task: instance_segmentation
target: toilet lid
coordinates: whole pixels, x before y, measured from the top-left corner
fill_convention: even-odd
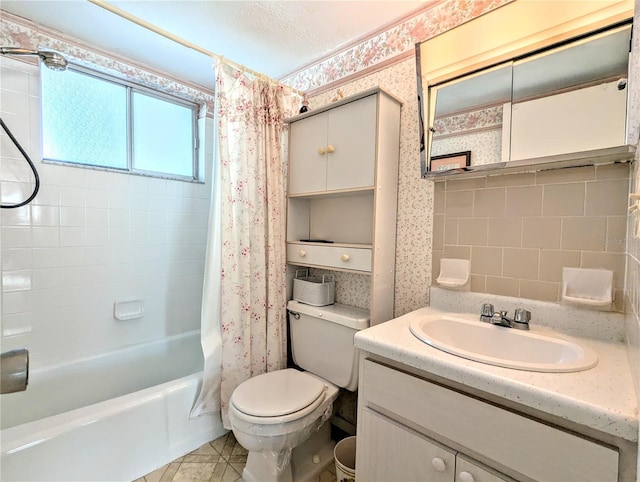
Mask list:
[[[259,375],[244,382],[235,389],[232,395],[232,403],[237,409],[245,414],[262,417],[276,417],[292,413],[303,409],[311,404],[321,396],[325,389],[325,384],[316,378],[294,369],[285,369]]]

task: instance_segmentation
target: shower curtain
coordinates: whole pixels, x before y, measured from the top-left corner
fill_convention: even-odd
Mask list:
[[[230,395],[241,382],[255,375],[283,368],[286,364],[286,151],[284,118],[295,114],[301,99],[284,86],[274,84],[266,79],[255,79],[219,60],[216,64],[216,101],[218,158],[216,169],[219,183],[214,194],[210,240],[207,261],[207,272],[211,271],[212,277],[206,276],[203,298],[202,335],[205,356],[205,372],[201,394],[193,412],[197,414],[220,409],[224,426],[230,428],[227,412]],[[210,334],[218,331],[222,343],[217,345]]]

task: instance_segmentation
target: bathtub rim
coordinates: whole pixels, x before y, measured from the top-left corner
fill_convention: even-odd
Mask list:
[[[0,431],[1,441],[1,456],[11,455],[39,444],[44,443],[62,434],[103,419],[115,416],[120,412],[164,397],[168,393],[186,387],[195,382],[199,391],[201,386],[203,371],[187,376],[101,402],[47,417],[5,429]],[[51,426],[52,419],[58,419],[55,424]],[[34,442],[33,437],[38,437]]]

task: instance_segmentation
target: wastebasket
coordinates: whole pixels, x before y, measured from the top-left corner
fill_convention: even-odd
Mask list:
[[[351,436],[343,439],[337,443],[334,449],[334,453],[336,473],[337,482],[355,482],[355,471],[356,449],[356,436]]]

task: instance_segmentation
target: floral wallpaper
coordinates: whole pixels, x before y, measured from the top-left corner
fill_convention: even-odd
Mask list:
[[[434,138],[432,142],[430,154],[434,156],[471,151],[470,165],[474,166],[490,164],[500,162],[502,158],[502,129],[491,129],[493,130],[475,131],[465,135],[448,136],[443,138]]]
[[[490,128],[501,128],[503,121],[503,104],[498,105],[461,113],[436,118],[433,126],[435,130],[434,138],[463,133],[467,133],[474,130]]]
[[[213,117],[213,106],[214,98],[213,93],[189,85],[183,81],[179,81],[124,60],[117,59],[112,54],[102,53],[98,49],[85,47],[70,37],[6,12],[2,12],[0,19],[1,40],[4,47],[19,47],[27,49],[47,48],[59,52],[65,56],[71,63],[93,69],[120,79],[134,82],[141,85],[197,103],[201,106],[199,116]]]
[[[403,100],[401,114],[398,207],[396,255],[395,315],[400,315],[427,305],[431,268],[431,234],[433,191],[433,183],[420,178],[419,127],[416,73],[415,58],[409,58],[372,74],[341,85],[340,89],[346,97],[377,86]],[[356,274],[353,278],[340,275],[336,277],[336,301],[347,303],[352,301],[357,306],[368,307],[368,292],[358,294],[360,287],[368,286],[368,281],[358,279]],[[336,96],[336,90],[329,90],[310,98],[309,106],[311,110],[331,103]]]
[[[391,59],[413,54],[416,43],[428,39],[514,0],[440,0],[428,5],[423,11],[364,41],[341,51],[321,61],[303,69],[281,80],[282,82],[302,91],[313,91],[338,81],[343,81],[354,74],[380,66]]]
[[[434,122],[435,131],[431,146],[431,155],[435,156],[467,151],[472,151],[470,165],[482,165],[499,162],[502,156],[502,138],[503,104],[493,106],[436,118]]]
[[[438,34],[509,2],[502,0],[446,0],[431,5],[415,16],[370,39],[294,75],[283,81],[301,90],[319,89],[309,100],[310,110],[329,104],[337,97],[337,89],[326,85],[340,80],[339,90],[345,97],[378,86],[403,100],[401,113],[399,177],[396,258],[395,315],[399,316],[427,305],[431,273],[431,257],[433,210],[433,183],[420,178],[419,129],[417,79],[415,58],[413,54],[414,44]],[[369,282],[361,275],[338,274],[336,278],[336,301],[366,308],[369,302]],[[410,53],[410,57],[405,57],[365,76],[355,74],[404,53]],[[476,125],[496,123],[499,115],[477,116]],[[325,86],[325,91],[320,91],[320,86]]]

